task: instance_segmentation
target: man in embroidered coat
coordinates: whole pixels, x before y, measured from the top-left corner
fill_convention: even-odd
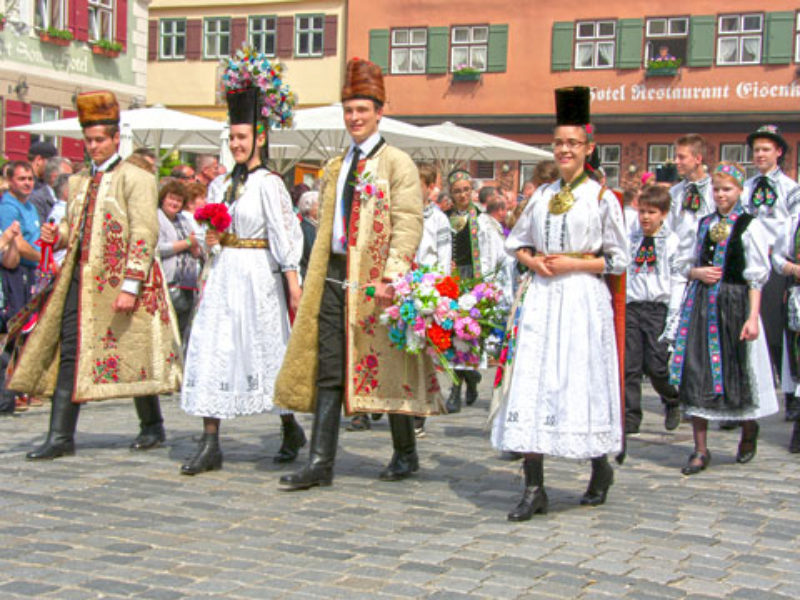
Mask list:
[[[422,235],[423,223],[420,184],[416,167],[406,153],[385,144],[377,130],[385,97],[381,69],[367,60],[351,59],[342,93],[344,121],[353,141],[345,156],[333,159],[326,167],[320,192],[319,230],[311,256],[301,302],[275,391],[275,403],[289,409],[315,413],[308,465],[297,473],[281,477],[281,487],[292,490],[331,484],[343,401],[347,413],[389,413],[394,450],[391,462],[381,474],[381,480],[402,480],[418,469],[412,415],[438,415],[440,407],[439,387],[429,356],[409,356],[390,346],[387,329],[378,322],[381,311],[392,302],[391,280],[409,270]],[[379,190],[369,195],[361,184],[369,179]]]
[[[119,141],[119,106],[111,92],[92,92],[79,95],[77,106],[87,148],[92,160],[92,174],[75,175],[70,181],[67,215],[59,225],[44,224],[41,234],[44,243],[55,241],[55,248],[66,246],[67,254],[53,290],[42,309],[37,326],[27,340],[7,387],[34,395],[53,395],[49,435],[44,445],[27,454],[28,460],[51,459],[74,453],[74,434],[81,402],[133,395],[142,430],[130,448],[143,451],[164,441],[165,435],[157,394],[175,391],[180,385],[179,340],[172,310],[167,300],[161,269],[154,256],[158,233],[155,177],[129,162],[121,160],[117,152]]]

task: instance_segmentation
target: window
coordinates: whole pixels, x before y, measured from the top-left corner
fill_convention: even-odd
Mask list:
[[[674,162],[674,153],[675,149],[672,144],[650,144],[648,147],[648,165],[647,170],[654,173],[658,167],[669,162]]]
[[[324,17],[321,15],[308,15],[304,16],[297,16],[296,21],[296,56],[306,57],[319,56],[323,56],[323,47]]]
[[[669,18],[655,18],[647,20],[646,29],[645,60],[645,66],[651,60],[659,58],[663,59],[680,59],[683,64],[686,60],[689,28],[689,19],[685,17],[671,17]]]
[[[34,22],[34,26],[39,29],[45,30],[51,27],[62,30],[66,28],[65,19],[66,0],[37,0],[35,7]]]
[[[587,69],[614,68],[616,31],[616,21],[581,21],[576,24],[575,69]]]
[[[391,74],[426,73],[427,43],[427,28],[413,28],[411,29],[392,29],[391,34]]]
[[[795,39],[795,62],[800,62],[800,13],[798,13],[796,17],[796,31],[797,33]]]
[[[160,59],[185,59],[186,37],[186,19],[162,19],[160,22]]]
[[[89,40],[114,40],[113,18],[114,8],[114,0],[89,0],[88,5],[88,13],[89,35]]]
[[[31,106],[31,124],[40,123],[59,119],[59,109],[55,107],[33,104]],[[57,146],[58,142],[58,138],[54,136],[46,136],[35,134],[31,134],[30,139],[31,143],[38,141],[47,141],[52,143]]]
[[[261,52],[268,56],[275,56],[276,52],[277,26],[277,21],[276,17],[258,16],[250,17],[249,24],[249,36],[251,44],[257,52]]]
[[[495,166],[494,162],[490,161],[476,161],[476,165],[475,178],[478,179],[493,180],[495,177]]]
[[[753,165],[751,147],[747,144],[736,143],[734,144],[721,144],[720,149],[720,160],[735,162],[742,166],[745,170],[748,178],[758,174],[757,168]]]
[[[488,26],[456,26],[451,29],[451,72],[467,67],[480,71],[487,71],[488,37],[489,30]]]
[[[759,64],[761,60],[763,21],[763,14],[745,14],[743,15],[728,15],[720,16],[718,22],[717,65],[730,65]]]
[[[209,59],[223,58],[229,56],[230,52],[230,18],[206,18],[204,21],[204,58]]]
[[[600,164],[606,175],[606,185],[610,188],[618,188],[620,183],[620,178],[621,146],[618,144],[598,144],[597,149],[600,160]]]

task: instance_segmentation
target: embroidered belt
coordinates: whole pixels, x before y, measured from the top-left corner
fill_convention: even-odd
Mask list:
[[[223,233],[220,237],[220,245],[224,247],[255,249],[269,249],[269,240],[262,238],[240,238],[234,234],[230,233]]]
[[[534,256],[563,256],[585,260],[599,258],[598,255],[591,253],[580,253],[576,252],[558,253],[551,253],[547,254],[537,251]]]

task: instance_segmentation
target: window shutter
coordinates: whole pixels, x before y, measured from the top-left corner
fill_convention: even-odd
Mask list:
[[[388,74],[389,64],[389,30],[385,29],[375,29],[369,31],[369,60],[380,66],[383,72]]]
[[[247,37],[247,33],[248,21],[246,17],[234,18],[231,21],[231,35],[230,54],[233,55],[237,50],[241,48]]]
[[[765,64],[789,64],[792,60],[792,53],[794,38],[794,12],[772,12],[766,14],[765,57]]]
[[[286,17],[279,17],[277,23],[277,56],[281,58],[291,58],[293,53],[294,45],[294,18],[290,16]]]
[[[156,20],[148,20],[148,61],[155,61],[158,57],[159,35],[159,22]]]
[[[70,28],[76,41],[88,41],[88,0],[70,0],[69,5],[69,18]]]
[[[639,69],[642,65],[642,48],[644,28],[644,23],[643,19],[619,19],[617,25],[618,29],[617,31],[616,66],[620,69]]]
[[[127,28],[128,6],[127,0],[117,0],[116,5],[116,41],[122,44],[122,51],[127,52]]]
[[[5,105],[5,155],[10,160],[26,160],[28,151],[30,144],[30,134],[22,132],[9,132],[8,128],[30,123],[30,117],[31,111],[30,104],[13,100],[6,100]]]
[[[509,27],[506,23],[499,25],[489,25],[488,49],[487,72],[505,72],[506,68],[508,47],[508,33]]]
[[[708,67],[713,64],[716,35],[716,17],[703,15],[691,17],[690,24],[689,41],[687,62],[687,66],[694,67]]]
[[[188,19],[186,23],[186,38],[185,55],[187,60],[199,60],[202,55],[202,39],[203,35],[202,31],[203,23],[201,19]]]
[[[428,33],[427,56],[427,73],[432,74],[443,74],[447,72],[449,61],[449,39],[450,33],[448,27],[428,27]],[[388,44],[388,35],[387,37],[387,46]]]
[[[83,140],[64,137],[61,137],[61,155],[76,163],[83,163],[85,158],[84,151],[84,145]],[[62,111],[62,118],[69,118],[76,117],[78,113],[75,111],[66,109]]]
[[[573,55],[573,40],[575,25],[573,22],[554,22],[552,32],[551,55],[551,71],[567,71],[572,69]]]
[[[324,22],[324,32],[323,36],[324,56],[335,56],[337,52],[338,22],[338,15],[326,15]]]

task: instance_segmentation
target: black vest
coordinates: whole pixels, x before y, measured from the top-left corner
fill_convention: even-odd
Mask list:
[[[744,245],[741,237],[753,219],[751,215],[743,212],[734,224],[728,245],[726,258],[722,281],[737,284],[746,284],[743,274],[746,264]],[[710,227],[704,240],[701,252],[700,266],[713,266],[713,258],[717,244],[710,239]]]

